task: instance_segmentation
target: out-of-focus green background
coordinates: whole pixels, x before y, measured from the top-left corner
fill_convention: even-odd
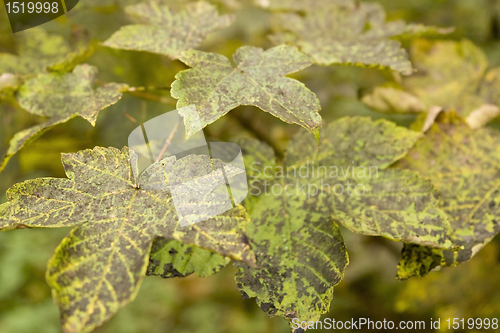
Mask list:
[[[350,257],[344,280],[336,287],[330,312],[324,316],[341,320],[363,317],[375,320],[420,320],[456,318],[500,318],[500,241],[498,237],[488,245],[469,263],[435,272],[425,278],[399,282],[395,278],[401,244],[378,238],[359,236],[343,230]],[[268,318],[252,300],[242,300],[234,282],[234,267],[229,266],[216,275],[202,279],[194,276],[164,280],[158,277],[146,277],[136,301],[123,309],[111,320],[95,331],[102,333],[180,333],[289,332],[288,323],[281,318]],[[60,332],[58,312],[44,278],[46,264],[59,242],[70,230],[19,230],[0,234],[0,333],[45,333]],[[173,109],[173,105],[161,104],[126,95],[117,104],[101,112],[95,128],[79,117],[52,129],[13,158],[5,171],[0,174],[0,203],[5,201],[5,190],[17,182],[36,177],[65,177],[60,160],[60,152],[72,152],[96,146],[126,146],[128,134],[137,126],[125,114],[138,119],[149,118]],[[127,21],[120,6],[135,1],[115,0],[81,0],[79,5],[66,16],[42,26],[48,31],[61,34],[68,38],[71,26],[81,25],[89,29],[96,52],[88,61],[100,69],[99,80],[103,82],[125,82],[132,86],[152,85],[162,87],[169,87],[176,73],[186,67],[178,61],[170,61],[154,54],[112,50],[98,45]],[[500,66],[500,0],[381,0],[390,18],[441,26],[456,26],[456,31],[446,38],[456,39],[469,38],[485,50],[492,66]],[[348,115],[368,115],[375,119],[384,117],[407,127],[413,120],[413,115],[385,115],[371,111],[359,102],[359,96],[387,79],[390,73],[376,70],[347,67],[320,67],[314,66],[295,75],[317,94],[322,104],[322,116],[327,121]],[[266,47],[271,45],[265,37],[272,22],[269,15],[259,8],[238,1],[220,0],[222,11],[237,8],[237,19],[234,25],[212,35],[200,48],[231,55],[238,46],[246,44]],[[297,129],[251,107],[242,107],[208,127],[207,134],[220,140],[251,134],[246,127],[251,126],[254,132],[275,141],[282,148]],[[39,122],[39,118],[7,104],[0,104],[0,156],[6,152],[9,140],[15,132]],[[0,52],[14,51],[15,40],[6,21],[5,8],[0,4]],[[167,90],[154,93],[169,96]],[[498,122],[491,125],[500,128]]]

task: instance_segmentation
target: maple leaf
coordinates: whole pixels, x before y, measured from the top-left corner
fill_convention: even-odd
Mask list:
[[[187,133],[192,134],[223,116],[231,110],[240,105],[254,105],[288,123],[298,124],[309,130],[318,138],[319,130],[321,125],[320,104],[315,94],[308,89],[301,82],[284,76],[311,65],[311,60],[304,54],[300,52],[294,47],[282,45],[264,51],[260,48],[246,46],[239,48],[233,56],[236,66],[234,68],[227,57],[214,53],[208,53],[194,50],[183,53],[180,60],[192,68],[178,73],[172,85],[171,93],[174,98],[179,99],[176,107],[180,108],[194,104],[196,108],[196,114],[188,113],[181,114],[185,119]],[[200,122],[192,122],[199,117]],[[186,111],[193,110],[186,107]]]
[[[58,124],[63,123],[75,117],[80,116],[88,120],[94,127],[99,111],[117,102],[123,96],[121,91],[128,87],[124,84],[110,83],[93,90],[93,83],[97,75],[97,68],[84,64],[76,66],[72,73],[43,73],[25,82],[20,88],[17,98],[20,106],[33,114],[50,118],[39,124],[16,133],[10,142],[10,146],[4,159],[0,163],[0,171],[4,168],[11,157],[26,145],[34,140],[50,128]]]
[[[399,266],[398,278],[404,279],[414,276],[424,276],[435,267],[455,265],[468,261],[500,231],[500,150],[499,145],[500,133],[492,128],[483,128],[476,130],[469,128],[462,118],[453,113],[440,113],[436,122],[408,154],[395,167],[417,171],[423,176],[429,178],[441,193],[441,210],[446,213],[453,229],[450,239],[456,244],[465,248],[457,251],[446,251],[418,246],[405,246]]]
[[[212,32],[229,25],[233,22],[235,16],[229,15],[218,16],[216,7],[205,2],[188,3],[183,11],[176,13],[167,6],[152,2],[126,7],[125,12],[142,23],[123,27],[112,35],[103,45],[114,48],[121,49],[151,52],[166,55],[173,59],[178,58],[183,51],[195,48],[203,41],[206,36]]]
[[[372,3],[349,1],[337,1],[326,3],[317,3],[313,1],[316,5],[305,8],[305,16],[293,13],[275,13],[278,25],[282,30],[270,36],[271,40],[276,44],[285,43],[295,45],[314,59],[315,63],[322,65],[347,64],[368,67],[388,68],[407,75],[412,74],[413,70],[406,51],[402,47],[399,41],[392,39],[394,37],[406,38],[429,33],[448,33],[450,30],[404,23],[402,20],[386,22],[385,13],[380,5]],[[296,1],[285,1],[291,5],[291,9],[299,10],[303,4],[296,8]]]
[[[289,320],[312,321],[318,320],[321,314],[327,312],[332,298],[333,287],[341,280],[348,261],[347,253],[337,223],[341,223],[352,231],[360,234],[385,237],[393,240],[425,244],[438,248],[454,248],[448,237],[450,227],[444,213],[438,210],[437,192],[430,181],[419,177],[414,171],[387,169],[390,165],[405,155],[422,134],[395,125],[384,120],[372,121],[367,118],[341,118],[322,129],[319,150],[315,140],[304,131],[293,138],[287,149],[283,166],[278,165],[271,148],[262,143],[244,141],[239,143],[243,150],[251,192],[243,204],[253,219],[247,227],[248,236],[254,246],[258,268],[241,263],[234,263],[240,268],[235,279],[244,298],[255,297],[261,308],[271,316],[283,316]],[[349,181],[352,187],[349,194]]]
[[[63,332],[89,332],[107,320],[121,307],[133,300],[146,273],[151,246],[156,236],[177,240],[216,252],[254,265],[255,259],[243,229],[249,219],[241,205],[223,214],[187,227],[180,227],[172,196],[166,188],[168,184],[186,180],[190,174],[193,179],[204,178],[207,183],[211,180],[216,186],[222,177],[213,177],[213,172],[206,175],[206,167],[212,165],[209,159],[196,155],[191,155],[179,160],[172,156],[150,165],[137,179],[133,179],[132,168],[137,168],[137,155],[130,156],[128,147],[122,150],[96,147],[92,150],[63,155],[63,162],[68,179],[40,178],[15,185],[7,192],[8,202],[0,206],[0,231],[22,228],[75,227],[62,242],[48,265],[47,280],[53,291],[54,297],[61,311]],[[202,212],[205,206],[217,205],[217,196],[206,196],[211,201],[200,203],[192,210]],[[228,178],[242,171],[229,165],[225,167]],[[159,189],[158,184],[165,184],[164,189]]]

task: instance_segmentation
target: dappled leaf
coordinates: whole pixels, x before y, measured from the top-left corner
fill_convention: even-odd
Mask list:
[[[400,280],[405,280],[412,277],[425,277],[429,272],[435,268],[446,264],[446,263],[442,254],[442,250],[414,244],[404,244],[398,266],[397,278]]]
[[[251,191],[244,205],[252,218],[252,222],[247,228],[248,236],[254,245],[258,268],[254,268],[242,263],[235,263],[240,269],[237,276],[237,283],[244,297],[257,297],[257,301],[266,313],[304,321],[318,320],[320,315],[328,310],[332,296],[333,286],[341,280],[347,261],[347,254],[336,222],[340,222],[354,232],[367,235],[380,236],[411,243],[423,243],[439,248],[452,248],[453,244],[446,238],[450,227],[443,213],[438,210],[437,194],[430,181],[420,178],[414,172],[386,169],[394,162],[405,155],[419,137],[419,133],[402,128],[386,121],[372,121],[366,118],[344,118],[332,123],[322,130],[319,150],[315,140],[305,132],[298,134],[288,146],[283,166],[277,165],[272,150],[263,144],[241,142],[247,167]]]
[[[359,3],[352,1],[335,1],[324,6],[318,5],[307,10],[304,16],[292,13],[282,13],[276,14],[278,25],[283,30],[270,36],[274,44],[289,43],[297,46],[304,52],[310,55],[318,65],[348,64],[375,67],[389,68],[410,75],[413,71],[406,52],[398,41],[392,39],[390,37],[419,35],[431,31],[440,32],[438,28],[415,25],[408,25],[402,21],[396,21],[386,22],[385,13],[379,4],[363,2]]]
[[[246,162],[252,162],[246,167],[256,172],[250,177],[253,193],[245,200],[245,206],[251,215],[253,221],[247,228],[248,235],[254,245],[259,270],[246,265],[235,263],[240,268],[235,279],[244,298],[255,297],[262,310],[271,316],[281,316],[290,319],[311,320],[318,319],[320,314],[327,312],[331,299],[333,288],[342,278],[344,269],[348,261],[346,250],[338,226],[330,219],[329,207],[321,200],[315,197],[308,198],[306,193],[290,196],[254,192],[263,190],[263,181],[271,186],[283,184],[284,179],[265,177],[264,170],[276,167],[272,150],[265,144],[253,142],[241,142]]]
[[[163,278],[184,277],[193,273],[200,277],[205,277],[214,274],[231,262],[229,258],[195,246],[191,246],[175,240],[170,240],[163,238],[157,238],[154,242],[152,248],[148,266],[147,275],[161,276]]]
[[[229,15],[218,16],[216,7],[205,2],[188,3],[183,11],[176,13],[167,6],[152,2],[127,7],[126,12],[141,23],[123,27],[109,38],[103,45],[114,48],[141,51],[145,51],[167,55],[172,59],[178,58],[182,52],[198,47],[206,36],[212,32],[229,25],[233,22],[234,17]]]
[[[470,129],[461,118],[452,113],[441,113],[438,117],[437,122],[430,128],[425,137],[418,141],[408,155],[397,163],[397,167],[417,171],[423,176],[429,178],[441,193],[441,210],[446,213],[453,229],[450,239],[456,244],[465,248],[458,251],[440,251],[417,247],[404,247],[399,276],[403,278],[411,277],[412,275],[423,276],[431,269],[442,262],[434,259],[438,253],[442,260],[443,265],[454,265],[467,261],[500,231],[500,149],[498,145],[500,135],[496,130],[489,128],[474,130]],[[416,262],[408,261],[407,257],[416,258]]]
[[[246,46],[239,48],[233,57],[237,67],[232,66],[228,58],[218,54],[195,51],[187,51],[179,59],[192,68],[181,72],[176,75],[176,80],[172,85],[171,95],[179,100],[176,107],[180,108],[194,104],[197,110],[197,114],[183,114],[187,132],[191,134],[222,117],[228,112],[240,105],[252,105],[272,114],[285,122],[299,124],[311,132],[317,137],[321,123],[321,118],[319,114],[320,106],[319,101],[315,95],[300,82],[284,76],[312,65],[310,59],[294,47],[282,45],[264,51],[260,48]],[[199,114],[201,124],[193,125],[192,119],[196,119]]]
[[[94,127],[99,111],[117,102],[122,96],[121,90],[128,86],[122,84],[110,83],[93,90],[93,84],[98,72],[95,67],[84,64],[76,67],[72,73],[61,74],[57,73],[43,73],[29,80],[22,85],[17,97],[19,105],[31,113],[50,118],[44,122],[15,134],[10,142],[10,146],[6,156],[0,164],[0,171],[4,168],[9,159],[24,146],[35,139],[45,131],[53,126],[67,121],[77,116],[87,119]]]
[[[77,226],[58,248],[48,267],[47,279],[54,291],[54,297],[61,310],[63,330],[67,332],[88,332],[108,319],[119,309],[135,297],[148,265],[148,257],[154,237],[166,237],[211,250],[253,264],[254,258],[243,230],[248,218],[241,205],[221,215],[187,227],[180,227],[170,191],[156,186],[187,179],[187,166],[192,177],[211,179],[215,184],[219,178],[204,173],[210,165],[210,160],[199,156],[191,155],[177,161],[174,156],[153,164],[135,180],[131,168],[137,168],[135,156],[129,156],[128,147],[122,150],[97,148],[63,156],[63,163],[69,179],[40,178],[15,185],[7,193],[9,201],[0,207],[0,229]],[[199,203],[200,208],[208,204],[216,204],[217,197],[209,197],[216,201]],[[239,171],[229,167],[228,177]]]
[[[441,211],[437,209],[437,193],[430,182],[418,177],[416,173],[399,170],[386,169],[393,163],[405,155],[422,134],[411,131],[384,120],[372,121],[367,118],[354,117],[341,119],[330,124],[323,132],[324,137],[320,142],[319,150],[314,141],[303,133],[295,136],[287,148],[285,164],[297,168],[308,163],[311,170],[309,183],[313,182],[323,189],[322,195],[329,194],[336,218],[353,232],[416,243],[429,243],[432,247],[449,248],[453,246],[446,236],[449,226]],[[349,181],[353,181],[351,193]],[[339,194],[341,188],[345,189]]]
[[[84,64],[76,67],[73,73],[61,74],[51,73],[41,74],[25,83],[21,88],[19,92],[18,99],[19,105],[30,113],[46,117],[51,117],[63,114],[81,116],[95,126],[95,124],[99,111],[117,101],[121,95],[120,90],[128,86],[112,83],[98,88],[94,90],[93,85],[98,73],[97,68]]]

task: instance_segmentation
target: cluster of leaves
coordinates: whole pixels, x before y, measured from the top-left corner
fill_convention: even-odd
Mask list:
[[[426,131],[425,139],[416,144],[408,156],[398,162],[395,166],[417,171],[422,175],[431,179],[441,193],[442,210],[446,212],[454,230],[451,238],[454,243],[465,248],[457,252],[441,251],[414,245],[405,245],[399,267],[398,277],[404,279],[414,276],[423,276],[436,267],[454,265],[467,261],[499,232],[498,217],[499,153],[497,145],[499,133],[491,128],[481,128],[500,114],[500,67],[488,69],[488,61],[484,52],[468,40],[456,41],[439,41],[417,40],[412,43],[412,62],[419,71],[416,75],[404,79],[398,83],[393,82],[377,87],[370,94],[363,96],[363,102],[381,112],[417,113],[422,114],[413,125],[413,129]],[[442,115],[441,110],[450,112]]]
[[[451,30],[387,20],[380,5],[347,0],[323,1],[271,0],[259,3],[275,18],[270,40],[277,46],[266,49],[243,45],[233,53],[234,64],[223,54],[195,50],[209,34],[234,22],[234,15],[219,15],[216,6],[203,2],[189,3],[180,8],[161,2],[142,3],[126,7],[125,11],[137,24],[123,26],[99,47],[149,52],[177,59],[191,68],[177,72],[170,92],[182,112],[188,136],[206,127],[239,106],[253,105],[287,123],[304,127],[289,143],[284,157],[276,156],[271,146],[258,140],[239,140],[244,156],[251,192],[245,201],[224,214],[181,228],[167,185],[192,179],[208,185],[222,185],[216,175],[223,162],[192,155],[179,159],[168,157],[156,162],[138,176],[136,155],[128,149],[96,148],[63,155],[62,159],[67,178],[39,178],[14,185],[7,193],[8,202],[0,205],[0,231],[24,228],[74,227],[57,249],[47,268],[47,279],[61,313],[64,332],[90,332],[135,298],[144,276],[181,277],[194,273],[201,277],[212,275],[234,260],[237,287],[244,298],[254,298],[267,315],[307,321],[318,320],[329,308],[334,286],[342,280],[349,258],[338,224],[360,235],[379,236],[405,243],[397,277],[423,276],[438,266],[448,266],[467,261],[500,231],[498,220],[500,203],[500,163],[499,132],[483,125],[500,113],[499,68],[489,70],[485,55],[470,42],[414,40],[410,58],[399,40],[410,40],[417,36],[443,34]],[[97,81],[97,68],[84,63],[92,53],[88,43],[67,44],[64,39],[38,28],[21,33],[17,41],[17,54],[0,53],[0,98],[46,120],[14,135],[0,171],[15,153],[52,127],[80,115],[94,126],[100,111],[119,101],[124,92],[135,92],[143,88]],[[301,82],[288,76],[314,64],[374,67],[412,75],[379,87],[362,99],[368,105],[383,112],[421,113],[410,130],[385,120],[374,121],[364,117],[347,117],[323,125],[318,96]],[[225,164],[228,179],[243,171]],[[348,191],[353,183],[363,187],[362,195]],[[218,200],[216,195],[199,204],[201,208]]]

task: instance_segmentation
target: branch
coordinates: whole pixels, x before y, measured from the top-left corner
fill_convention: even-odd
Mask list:
[[[173,138],[178,129],[180,124],[180,120],[178,120],[172,131],[167,139],[163,148],[156,160],[156,162],[159,162],[163,156],[170,145]]]

